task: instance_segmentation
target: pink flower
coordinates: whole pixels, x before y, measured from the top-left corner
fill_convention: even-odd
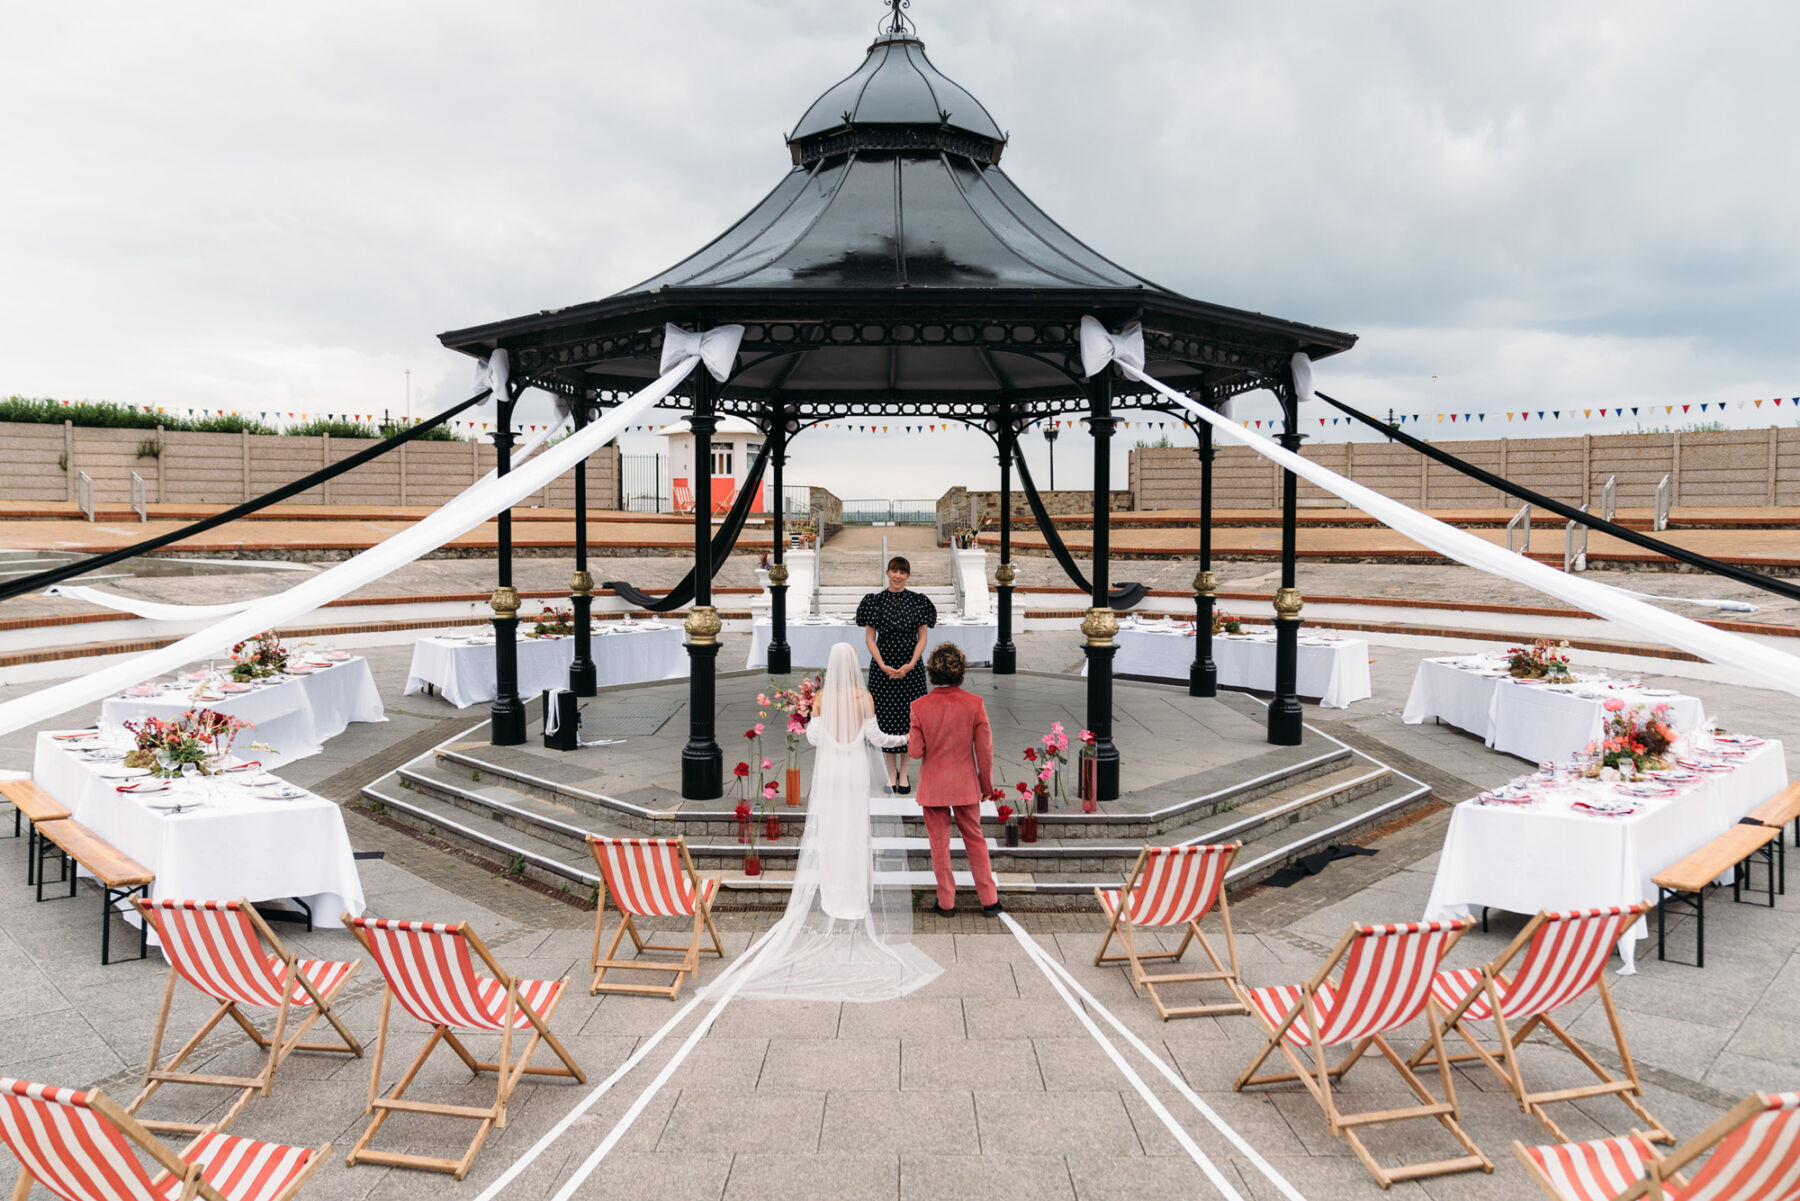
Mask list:
[[[772,763],[770,759],[766,757],[761,760],[760,770],[766,772],[772,770]]]
[[[770,706],[771,702],[767,694],[759,693],[756,699],[757,705],[764,707]]]
[[[1095,745],[1096,738],[1092,731],[1084,729],[1080,731],[1078,736],[1080,741],[1084,744],[1089,745]]]
[[[1603,708],[1610,712],[1619,712],[1625,708],[1625,703],[1621,698],[1613,697],[1606,700],[1603,704]]]
[[[1056,735],[1061,735],[1064,730],[1063,724],[1057,721],[1053,721],[1051,728],[1051,732]]]
[[[779,786],[772,781],[764,785],[763,792],[764,799],[773,799],[779,795]]]
[[[1054,750],[1056,746],[1056,739],[1054,734],[1044,736],[1041,740],[1042,743],[1047,749]]]
[[[1052,779],[1055,770],[1049,766],[1045,766],[1038,774],[1038,778],[1040,782],[1047,782]]]
[[[753,728],[754,734],[759,738],[763,733],[765,728],[764,723],[758,722]]]
[[[806,727],[798,716],[791,716],[788,721],[787,726],[787,733],[790,735],[804,735]]]

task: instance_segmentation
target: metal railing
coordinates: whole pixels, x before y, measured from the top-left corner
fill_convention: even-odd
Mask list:
[[[1672,477],[1666,474],[1658,484],[1655,494],[1653,525],[1653,532],[1659,532],[1666,530],[1668,526],[1672,489],[1671,485]]]
[[[936,501],[926,500],[846,499],[843,503],[843,524],[848,525],[889,525],[928,526],[936,523]]]
[[[1514,550],[1515,532],[1523,533],[1517,553],[1528,555],[1531,535],[1531,506],[1528,504],[1523,506],[1507,524],[1507,549],[1510,553]]]
[[[95,520],[93,489],[93,482],[90,476],[84,471],[77,471],[77,503],[80,510],[90,522]]]
[[[1603,519],[1610,522],[1615,520],[1617,484],[1617,475],[1612,475],[1608,480],[1603,489],[1601,515]]]
[[[130,475],[131,501],[131,507],[138,515],[141,523],[148,522],[147,509],[147,491],[145,481],[136,471],[132,471]]]
[[[1585,571],[1589,529],[1585,524],[1572,519],[1566,523],[1563,568],[1565,573],[1580,572]],[[1584,514],[1589,512],[1588,505],[1582,505],[1579,510]]]
[[[621,489],[621,502],[626,512],[660,513],[669,510],[668,495],[667,458],[660,454],[620,455]]]

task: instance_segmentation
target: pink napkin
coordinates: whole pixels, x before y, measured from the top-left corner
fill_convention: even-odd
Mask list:
[[[52,739],[57,740],[75,740],[92,738],[97,736],[98,730],[89,730],[69,733],[53,734]]]
[[[122,793],[167,791],[170,786],[167,782],[158,780],[154,782],[136,781],[126,784],[117,786],[115,790]]]

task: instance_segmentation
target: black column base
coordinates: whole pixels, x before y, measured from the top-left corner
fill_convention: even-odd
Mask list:
[[[1088,663],[1087,726],[1095,738],[1090,754],[1096,761],[1096,800],[1109,801],[1117,798],[1120,790],[1120,755],[1111,737],[1113,718],[1113,663],[1117,650],[1115,645],[1097,646],[1089,644],[1084,648]]]
[[[1201,698],[1212,698],[1217,696],[1217,666],[1208,653],[1205,657],[1197,659],[1190,667],[1189,692],[1190,696]]]
[[[1277,619],[1276,624],[1276,654],[1275,693],[1269,707],[1267,741],[1273,745],[1296,746],[1302,743],[1303,710],[1296,693],[1298,637],[1299,621]]]
[[[1015,674],[1017,670],[1017,650],[1013,638],[1013,588],[1009,585],[998,585],[996,590],[997,639],[993,650],[992,665],[993,674]]]
[[[715,709],[715,663],[719,650],[717,642],[700,644],[690,642],[686,647],[690,658],[690,737],[682,752],[682,795],[684,799],[697,800],[719,799],[723,794],[723,753],[714,735]]]
[[[992,673],[996,675],[1004,675],[1017,674],[1017,646],[1010,641],[995,643],[992,654]]]
[[[516,634],[518,618],[493,618],[496,644],[497,695],[490,707],[490,744],[497,746],[522,745],[526,740],[526,710],[517,692],[517,651]]]
[[[791,647],[786,638],[786,596],[788,584],[770,585],[771,601],[771,639],[767,654],[767,671],[772,675],[786,675],[792,673]]]
[[[791,674],[791,647],[785,642],[771,642],[767,654],[767,672],[773,676],[782,676]]]
[[[575,595],[572,600],[575,632],[575,651],[569,674],[568,688],[579,697],[594,697],[597,691],[597,668],[591,656],[591,595]]]

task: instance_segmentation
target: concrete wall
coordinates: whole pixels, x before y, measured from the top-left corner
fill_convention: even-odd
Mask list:
[[[843,530],[843,505],[841,499],[823,487],[810,486],[809,516],[817,533],[818,545],[821,547]]]
[[[1617,476],[1616,495],[1619,508],[1650,508],[1660,479],[1670,476],[1673,505],[1692,507],[1800,505],[1800,428],[1759,430],[1587,436],[1432,443],[1437,447],[1476,466],[1570,504],[1599,504],[1607,479]],[[1434,509],[1515,509],[1519,502],[1398,444],[1380,443],[1303,444],[1302,455],[1382,493],[1418,507]],[[1200,466],[1193,449],[1140,447],[1131,450],[1129,475],[1134,507],[1141,510],[1198,508],[1200,501]],[[1214,508],[1278,508],[1281,471],[1246,447],[1220,447],[1214,465]],[[1342,501],[1302,480],[1298,492],[1302,506],[1341,507]]]
[[[127,504],[130,499],[130,473],[143,477],[149,503],[232,504],[251,499],[375,444],[371,439],[131,430],[28,423],[0,423],[0,434],[7,470],[0,473],[0,501],[68,502],[76,499],[76,472],[84,471],[93,479],[96,504]],[[488,443],[416,441],[292,498],[292,504],[440,505],[456,495],[494,467],[493,447]],[[593,509],[620,508],[620,457],[616,445],[599,450],[588,462],[588,499]],[[573,508],[574,476],[568,473],[526,502],[547,507]],[[160,454],[142,454],[148,443],[160,446]]]

